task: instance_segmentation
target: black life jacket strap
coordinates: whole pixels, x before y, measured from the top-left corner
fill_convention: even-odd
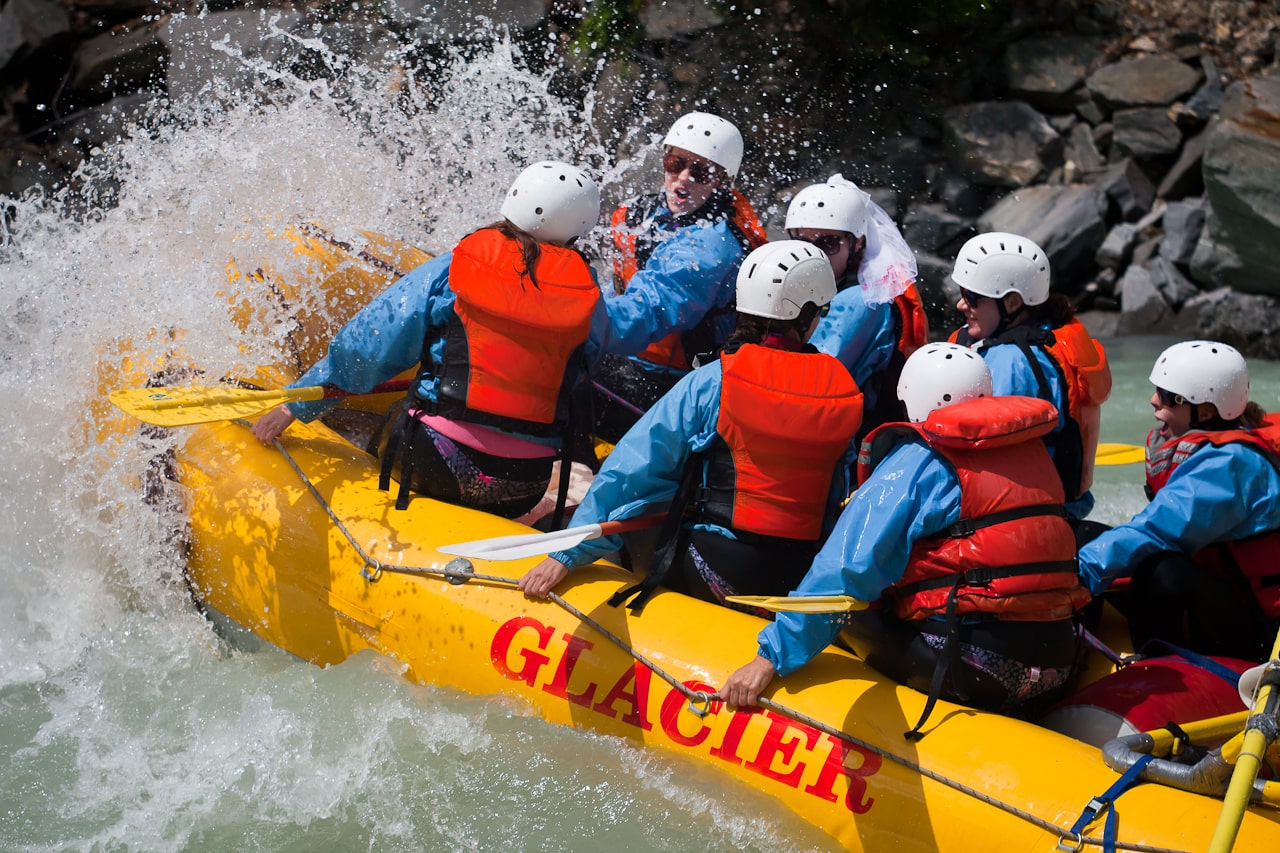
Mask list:
[[[981,529],[1019,519],[1042,516],[1052,516],[1066,518],[1065,506],[1058,504],[1034,504],[996,512],[976,518],[962,518],[947,528],[942,534],[948,538],[961,538],[969,536]]]
[[[694,455],[686,462],[680,484],[670,506],[659,535],[659,544],[651,561],[648,573],[643,580],[614,594],[608,601],[609,606],[616,607],[629,601],[628,610],[638,615],[653,593],[669,573],[675,562],[688,546],[690,533],[684,526],[685,509],[688,505],[696,475],[700,468],[698,456]]]
[[[952,583],[945,608],[945,639],[936,661],[929,688],[925,705],[916,724],[903,735],[905,739],[912,742],[920,740],[923,736],[922,728],[931,714],[941,693],[942,686],[948,673],[952,670],[959,657],[960,650],[957,593],[962,576],[957,575]]]
[[[401,405],[401,409],[390,429],[388,440],[381,463],[379,486],[380,491],[389,491],[392,470],[398,457],[400,468],[400,481],[395,506],[399,511],[407,508],[410,495],[409,485],[412,478],[414,439],[416,431],[410,411],[417,399],[416,393],[411,392]]]
[[[984,567],[976,568],[951,576],[925,580],[907,585],[895,590],[896,594],[904,597],[917,593],[942,588],[953,587],[953,593],[960,585],[971,586],[981,586],[1000,579],[1037,574],[1077,573],[1077,563],[1073,560],[1060,560],[1058,561],[1041,561],[994,567]]]

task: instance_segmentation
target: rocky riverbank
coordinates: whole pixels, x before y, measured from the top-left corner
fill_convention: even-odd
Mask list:
[[[954,292],[946,277],[957,246],[978,230],[1011,230],[1034,238],[1052,255],[1055,288],[1072,296],[1097,335],[1163,332],[1228,340],[1254,356],[1280,357],[1280,196],[1273,188],[1280,163],[1280,70],[1275,66],[1280,10],[1272,0],[1165,4],[1143,0],[1040,0],[1000,4],[957,21],[924,18],[904,31],[901,15],[885,24],[864,0],[795,0],[750,10],[679,0],[580,4],[539,0],[482,0],[463,4],[407,0],[370,4],[311,3],[160,5],[144,0],[9,0],[0,11],[0,194],[12,196],[66,184],[81,162],[166,98],[196,97],[212,77],[250,73],[235,58],[258,57],[307,73],[317,51],[335,51],[374,68],[440,61],[442,44],[486,50],[498,23],[565,98],[578,101],[596,139],[617,155],[613,196],[647,186],[653,181],[652,140],[679,112],[696,107],[723,113],[743,128],[749,147],[740,183],[777,235],[788,200],[799,187],[838,171],[861,184],[898,220],[921,265],[921,279],[935,331],[955,327]],[[602,22],[602,7],[620,15]]]

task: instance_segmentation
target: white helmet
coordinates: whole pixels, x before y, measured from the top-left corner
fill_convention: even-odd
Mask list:
[[[1050,271],[1048,256],[1036,243],[1022,236],[1004,232],[990,232],[975,236],[964,244],[957,256],[952,279],[958,286],[977,294],[998,299],[1011,292],[1020,294],[1024,303],[1032,306],[1042,304],[1048,298],[1050,289]]]
[[[691,112],[678,119],[671,127],[663,141],[663,145],[679,147],[721,166],[731,179],[737,175],[743,157],[744,143],[741,134],[732,123],[718,116],[703,112]]]
[[[911,355],[904,364],[897,387],[898,398],[905,404],[909,421],[922,423],[935,409],[993,395],[993,387],[990,371],[982,357],[967,347],[949,343],[933,343],[923,347]]]
[[[824,184],[815,184],[802,189],[788,206],[784,228],[788,231],[804,228],[825,229],[847,232],[858,238],[866,234],[869,195],[839,174],[834,174]]]
[[[1178,343],[1166,349],[1157,359],[1148,380],[1161,389],[1180,395],[1193,404],[1212,403],[1223,420],[1233,420],[1243,413],[1248,403],[1249,377],[1245,360],[1235,348],[1220,342],[1198,340]]]
[[[787,320],[796,318],[805,304],[811,302],[824,307],[836,294],[834,274],[826,255],[806,241],[785,240],[768,243],[752,251],[742,263],[736,281],[737,310],[742,313],[772,319]]]
[[[597,223],[600,211],[600,195],[595,183],[581,168],[558,161],[540,161],[524,169],[513,183],[500,209],[501,215],[518,227],[546,242],[565,243],[582,236]]]

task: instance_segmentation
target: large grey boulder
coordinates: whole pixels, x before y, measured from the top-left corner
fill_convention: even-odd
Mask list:
[[[1167,108],[1139,108],[1120,110],[1113,115],[1114,136],[1112,141],[1120,154],[1142,160],[1162,157],[1177,153],[1182,143],[1182,133],[1176,122],[1169,116]]]
[[[54,0],[9,0],[0,10],[0,69],[6,65],[25,48],[39,47],[54,37],[68,31],[70,27],[70,18],[65,8]]]
[[[949,160],[954,169],[976,184],[1014,188],[1028,185],[1045,176],[1049,170],[1061,162],[1062,138],[1041,114],[1025,102],[1017,101],[1003,102],[989,101],[962,105],[945,110],[943,117],[943,134]]]
[[[1104,195],[1092,186],[1082,185],[1062,186],[1040,185],[1013,191],[978,219],[978,232],[1005,231],[1022,235],[1038,243],[1050,257],[1055,288],[1070,291],[1082,284],[1082,276],[1092,267],[1095,256],[1107,233],[1105,217],[1107,203]]]
[[[1224,287],[1197,296],[1187,301],[1179,313],[1173,326],[1175,332],[1186,336],[1222,341],[1235,347],[1248,357],[1280,358],[1280,301],[1273,297],[1256,294],[1243,294]]]
[[[77,52],[69,85],[72,90],[99,95],[109,95],[116,92],[128,92],[150,88],[158,88],[164,79],[169,54],[155,24],[127,29],[113,30],[86,41]]]
[[[1192,276],[1213,286],[1228,286],[1247,292],[1280,295],[1280,195],[1277,191],[1277,178],[1280,174],[1280,73],[1273,71],[1237,86],[1212,127],[1202,162],[1207,202],[1205,226],[1191,263]]]
[[[1133,335],[1154,333],[1164,328],[1173,314],[1170,306],[1164,299],[1149,270],[1139,266],[1130,266],[1116,285],[1121,304],[1121,314],[1117,329],[1118,335]]]
[[[1054,38],[1029,38],[1009,45],[1004,54],[1002,66],[1007,89],[1011,95],[1044,109],[1057,110],[1071,109],[1075,104],[1074,93],[1081,87],[1087,75],[1106,63],[1105,41],[1095,36],[1065,36]]]
[[[1089,75],[1086,84],[1090,92],[1114,110],[1142,106],[1166,106],[1195,90],[1201,79],[1201,72],[1172,56],[1152,54],[1103,66]]]

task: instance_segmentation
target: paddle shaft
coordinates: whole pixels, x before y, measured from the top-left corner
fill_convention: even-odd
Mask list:
[[[357,394],[329,386],[312,386],[292,389],[264,390],[220,386],[208,387],[164,387],[118,390],[110,394],[110,401],[124,412],[146,423],[167,427],[192,425],[254,416],[283,403],[402,392],[411,386],[413,381],[400,379],[384,382],[367,392]]]
[[[1264,728],[1246,724],[1243,746],[1239,755],[1224,798],[1224,803],[1210,841],[1209,853],[1230,853],[1235,843],[1263,757],[1269,746],[1269,739]],[[1278,703],[1276,687],[1268,682],[1265,678],[1259,690],[1250,717],[1266,714],[1276,716]],[[1272,662],[1280,656],[1280,632],[1278,632],[1271,654]]]

